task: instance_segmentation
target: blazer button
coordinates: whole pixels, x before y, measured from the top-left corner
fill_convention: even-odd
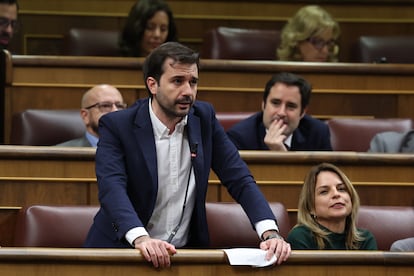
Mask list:
[[[112,226],[115,232],[118,232],[119,229],[117,225],[116,226],[116,222],[115,224],[113,221]]]

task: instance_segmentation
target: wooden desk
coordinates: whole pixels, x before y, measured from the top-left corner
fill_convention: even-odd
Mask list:
[[[211,102],[217,111],[259,111],[265,84],[276,72],[288,71],[302,75],[313,85],[313,93],[310,105],[309,114],[327,118],[337,116],[349,116],[388,118],[394,117],[403,118],[414,118],[414,65],[393,64],[309,63],[266,61],[201,60],[201,66],[198,99]],[[127,58],[35,56],[11,56],[6,53],[4,62],[6,67],[4,103],[5,107],[4,120],[4,142],[9,142],[12,115],[30,108],[51,109],[79,109],[81,95],[89,88],[100,83],[109,83],[119,88],[128,104],[133,103],[137,98],[148,97],[142,78],[142,67],[143,59]]]
[[[410,206],[414,205],[414,175],[412,171],[414,160],[414,154],[384,154],[345,152],[289,152],[285,153],[265,151],[240,151],[241,156],[245,161],[268,200],[281,202],[289,209],[297,207],[297,201],[303,180],[310,167],[322,162],[330,162],[335,164],[343,170],[354,184],[361,198],[361,204],[368,205],[395,205]],[[28,146],[10,146],[2,145],[0,149],[0,206],[23,206],[39,204],[98,205],[95,170],[95,149],[91,148],[44,147]],[[232,201],[214,173],[211,173],[209,183],[208,201]]]
[[[107,0],[103,1],[89,0],[78,1],[64,0],[57,1],[53,0],[34,1],[30,0],[19,0],[19,20],[24,27],[19,30],[13,38],[11,48],[18,53],[27,54],[61,54],[65,48],[64,37],[72,26],[109,30],[122,30],[129,10],[136,0]],[[283,1],[279,0],[260,0],[250,1],[222,0],[218,1],[192,0],[190,6],[187,0],[168,0],[174,16],[178,31],[179,40],[195,49],[200,49],[203,41],[203,36],[206,30],[219,26],[230,26],[238,28],[276,29],[281,30],[288,19],[292,17],[299,8],[307,4],[312,4],[316,1],[302,0]],[[340,60],[349,61],[355,58],[354,45],[360,35],[412,35],[414,6],[411,0],[362,0],[358,1],[328,0],[321,0],[316,2],[327,10],[339,24],[341,29],[341,35],[339,40],[340,52]]]
[[[382,154],[347,152],[289,152],[253,151],[240,151],[241,156],[247,164],[261,189],[269,201],[275,201],[282,202],[288,210],[297,208],[299,195],[305,176],[312,166],[324,162],[333,163],[343,170],[355,186],[360,196],[361,204],[368,205],[395,205],[410,206],[414,205],[414,175],[412,171],[414,160],[414,154]],[[210,183],[218,188],[219,201],[227,201],[231,200],[224,188],[219,183],[216,176],[212,174]]]
[[[295,152],[281,153],[266,151],[241,151],[241,155],[248,165],[260,188],[268,200],[282,202],[289,211],[292,224],[296,221],[296,210],[300,191],[304,178],[310,167],[322,162],[331,162],[339,166],[345,172],[356,187],[363,205],[385,205],[414,206],[414,176],[412,172],[414,163],[414,154],[377,154],[346,152]],[[0,244],[11,245],[15,219],[18,211],[22,207],[36,204],[49,205],[99,205],[95,171],[95,150],[91,148],[71,148],[16,146],[8,146],[2,145],[0,149]],[[212,172],[210,176],[207,201],[234,201]]]
[[[167,269],[155,269],[143,259],[137,251],[132,249],[81,249],[27,248],[0,248],[0,271],[6,275],[40,275],[44,276],[53,275],[87,275],[91,276],[118,275],[176,275],[252,275],[297,275],[316,276],[328,274],[342,276],[347,276],[351,274],[355,276],[370,274],[380,276],[389,276],[410,275],[414,267],[414,253],[395,253],[379,251],[352,251],[294,251],[287,262],[279,266],[273,266],[265,268],[254,268],[247,266],[230,266],[223,250],[178,250],[177,254],[172,257],[172,266]]]

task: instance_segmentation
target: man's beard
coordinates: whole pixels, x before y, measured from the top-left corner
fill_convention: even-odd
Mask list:
[[[99,131],[97,130],[99,130],[99,126],[97,124],[93,123],[90,124],[92,125],[90,125],[92,129],[95,133],[99,135]]]
[[[158,102],[159,105],[163,112],[170,118],[177,118],[177,117],[181,118],[185,117],[188,113],[193,103],[193,102],[190,96],[185,96],[184,98],[178,99],[174,102],[174,105],[170,108],[164,105],[159,101]],[[189,104],[189,108],[187,111],[177,112],[174,107],[178,104]]]
[[[10,42],[11,38],[9,34],[7,33],[2,33],[1,32],[0,37],[1,40],[5,39],[9,40],[7,41]],[[3,49],[7,49],[9,45],[9,43],[5,44],[1,43],[0,42],[0,47],[3,51]]]

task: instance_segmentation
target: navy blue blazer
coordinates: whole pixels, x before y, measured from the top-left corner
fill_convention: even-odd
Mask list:
[[[135,227],[145,227],[149,220],[154,209],[158,187],[156,149],[154,135],[149,113],[149,99],[140,99],[132,106],[125,110],[109,113],[101,117],[99,124],[99,130],[100,138],[96,154],[96,170],[101,208],[95,217],[84,246],[89,247],[132,247],[125,239],[126,232]],[[245,163],[240,157],[237,149],[229,139],[216,118],[213,108],[210,104],[196,100],[188,115],[187,132],[190,145],[198,144],[197,156],[192,160],[196,181],[196,201],[190,225],[190,237],[188,246],[199,247],[207,247],[209,242],[205,208],[205,204],[210,168],[214,171],[234,199],[242,205],[253,225],[257,222],[264,219],[275,219],[273,214],[267,202],[255,182]]]
[[[290,151],[332,151],[329,128],[325,123],[306,114],[300,121],[298,128],[293,133]],[[236,124],[227,131],[229,137],[239,150],[270,150],[264,142],[264,139],[266,132],[263,122],[263,112],[258,112]]]

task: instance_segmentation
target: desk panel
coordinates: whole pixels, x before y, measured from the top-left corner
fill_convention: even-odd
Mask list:
[[[408,275],[412,273],[414,265],[414,253],[394,253],[378,251],[369,252],[323,251],[294,251],[287,262],[281,265],[264,268],[254,268],[247,266],[230,266],[223,250],[178,250],[176,255],[172,257],[172,267],[167,269],[155,269],[143,259],[137,251],[132,249],[54,249],[26,248],[1,248],[0,253],[0,270],[6,275],[40,275],[44,276],[53,275],[101,275],[150,275],[155,273],[159,275],[252,275],[295,275],[319,276],[333,273],[340,276],[355,275],[353,276],[366,275],[388,276]]]
[[[414,163],[414,154],[384,154],[345,152],[289,152],[285,153],[265,151],[240,151],[241,156],[244,159],[268,201],[277,201],[283,203],[289,211],[292,224],[296,221],[296,212],[301,185],[306,174],[312,166],[322,162],[330,162],[335,164],[343,170],[354,184],[360,196],[361,205],[414,206],[414,175],[412,171]],[[4,233],[15,226],[9,222],[16,213],[9,207],[17,209],[34,204],[53,205],[98,205],[98,192],[95,173],[95,148],[76,148],[13,146],[1,145],[0,150],[0,227]],[[207,198],[208,202],[223,201],[233,201],[214,173],[210,174]],[[10,245],[11,241],[9,235],[0,235],[0,244]]]

